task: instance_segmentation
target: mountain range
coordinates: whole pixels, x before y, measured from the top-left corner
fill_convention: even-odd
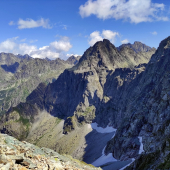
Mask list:
[[[130,163],[126,170],[155,169],[169,169],[169,137],[170,133],[169,128],[169,107],[170,91],[169,80],[170,36],[161,42],[157,50],[147,46],[139,42],[123,45],[117,48],[108,40],[99,41],[94,46],[87,49],[81,57],[77,58],[73,56],[66,61],[59,59],[53,61],[38,59],[33,59],[27,56],[22,57],[1,53],[0,58],[1,64],[1,82],[5,82],[1,86],[0,97],[2,102],[2,109],[0,123],[0,127],[1,133],[5,133],[13,136],[20,140],[25,140],[40,147],[48,147],[62,154],[68,154],[78,159],[102,168],[107,170],[112,169],[119,169]],[[102,156],[111,156],[112,161],[109,163],[97,164]],[[110,127],[116,130],[110,131],[103,131],[98,129],[107,129]],[[6,107],[6,101],[10,101],[8,107]],[[27,94],[23,93],[27,87]]]

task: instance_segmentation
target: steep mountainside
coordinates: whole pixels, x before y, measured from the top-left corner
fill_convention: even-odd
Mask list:
[[[170,52],[170,37],[169,37],[161,42],[159,47],[156,52],[152,57],[145,70],[138,80],[131,83],[127,90],[126,102],[123,105],[123,106],[119,112],[123,112],[124,114],[121,125],[117,131],[115,138],[110,141],[106,149],[108,152],[112,151],[115,158],[122,159],[127,159],[130,157],[134,157],[137,155],[139,147],[137,147],[138,137],[142,138],[144,152],[133,164],[129,169],[169,169],[170,167],[169,161],[170,157],[169,152],[169,139],[170,133],[169,129],[170,125],[169,104],[169,93],[170,89],[169,82],[169,74]],[[135,85],[136,87],[133,91],[131,90]]]
[[[118,112],[126,101],[123,99],[129,86],[133,81],[137,81],[145,69],[146,64],[140,64],[140,62],[146,61],[147,56],[134,54],[135,55],[129,55],[132,51],[128,48],[122,49],[120,54],[114,45],[107,40],[102,40],[104,41],[97,42],[94,46],[89,48],[80,59],[79,63],[72,68],[66,70],[59,76],[57,80],[46,87],[46,84],[42,83],[28,96],[25,103],[20,103],[17,107],[11,108],[8,114],[7,114],[2,117],[0,126],[1,132],[10,134],[22,140],[23,139],[40,146],[45,146],[53,149],[61,153],[65,153],[73,155],[76,158],[84,160],[89,163],[93,162],[101,156],[102,151],[108,140],[112,138],[111,136],[106,137],[106,133],[104,140],[100,142],[98,140],[98,148],[96,148],[91,144],[92,140],[96,140],[101,134],[90,128],[88,128],[91,123],[96,121],[100,126],[105,127],[108,125],[118,127],[124,115],[119,113]],[[88,151],[95,153],[89,159]],[[27,68],[25,72],[21,75],[27,76]],[[19,75],[19,72],[14,75]],[[118,102],[122,99],[121,103]]]

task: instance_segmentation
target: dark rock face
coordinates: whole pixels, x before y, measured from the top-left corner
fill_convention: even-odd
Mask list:
[[[105,153],[112,152],[114,157],[121,160],[126,160],[130,158],[137,158],[139,152],[140,144],[138,137],[141,136],[146,154],[154,152],[167,144],[169,132],[169,113],[169,66],[169,44],[170,40],[169,36],[166,40],[162,41],[156,53],[154,49],[147,50],[144,45],[142,48],[137,47],[139,43],[135,43],[137,52],[128,47],[122,47],[119,52],[115,46],[107,40],[98,42],[87,50],[76,65],[70,69],[65,70],[56,81],[47,85],[40,85],[27,99],[26,103],[21,104],[14,109],[18,109],[19,114],[23,115],[24,119],[28,119],[31,123],[29,129],[33,126],[35,116],[41,110],[45,110],[53,116],[65,120],[63,133],[67,134],[86,123],[97,122],[100,126],[105,127],[108,125],[118,129],[114,138],[108,142]],[[10,121],[11,116],[15,113],[12,110],[1,119],[1,124],[0,129],[10,129],[10,133],[13,134],[13,129],[4,123],[4,119]],[[27,69],[28,64],[21,67],[24,74],[17,73],[16,76],[27,78],[28,74],[31,69]],[[37,60],[34,64],[38,66],[42,61]],[[151,58],[149,64],[144,64]],[[47,69],[44,66],[40,72]],[[24,129],[20,134],[24,133]],[[158,139],[161,135],[161,140]]]
[[[1,65],[1,66],[4,70],[8,72],[15,73],[17,70],[19,66],[19,64],[20,63],[16,62],[14,64],[7,66],[9,65]]]

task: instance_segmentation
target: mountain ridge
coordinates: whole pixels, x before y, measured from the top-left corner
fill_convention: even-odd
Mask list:
[[[21,103],[17,106],[13,108],[5,115],[0,119],[1,123],[0,127],[1,131],[12,134],[19,139],[23,139],[41,146],[48,144],[43,141],[51,140],[49,147],[62,153],[68,152],[66,153],[76,156],[77,150],[81,151],[77,158],[79,159],[83,159],[84,150],[82,148],[87,146],[84,142],[84,135],[90,133],[85,130],[87,124],[94,122],[97,122],[99,126],[104,128],[108,125],[118,129],[120,125],[122,120],[125,115],[126,108],[131,107],[126,104],[130,102],[129,97],[135,96],[134,91],[131,95],[132,90],[138,91],[137,87],[145,73],[145,69],[148,65],[139,63],[147,58],[144,51],[143,56],[141,53],[130,56],[132,50],[124,51],[128,48],[122,49],[122,54],[119,53],[115,46],[111,44],[108,40],[96,43],[93,47],[88,48],[77,65],[73,66],[73,68],[67,69],[59,76],[57,80],[47,85],[41,84],[34,90],[32,94],[27,97],[26,103]],[[121,152],[118,152],[112,145],[113,141],[111,140],[108,144],[105,153],[113,153],[116,158],[122,160],[132,158],[132,157],[122,151],[125,146],[123,146]],[[131,149],[132,156],[137,157],[140,146],[140,143],[136,138],[135,149]],[[14,124],[18,127],[18,131],[12,129]],[[136,60],[136,57],[146,57],[145,59]],[[98,155],[94,155],[93,159],[96,160]],[[48,136],[57,136],[57,138],[50,137]],[[121,136],[119,141],[123,141]],[[64,144],[63,146],[63,141],[68,141]],[[42,116],[44,120],[39,119]],[[120,136],[116,134],[115,138]],[[81,129],[83,133],[79,133]],[[118,64],[113,63],[118,61]],[[123,65],[123,68],[118,66]],[[44,113],[45,110],[48,113]]]
[[[153,46],[152,48],[138,41],[135,41],[132,45],[131,43],[123,44],[120,46],[116,48],[120,51],[123,47],[128,47],[132,49],[137,53],[142,52],[147,52],[152,50],[156,50]]]

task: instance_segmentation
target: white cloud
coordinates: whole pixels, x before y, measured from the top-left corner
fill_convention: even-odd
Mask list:
[[[113,43],[115,40],[116,36],[119,36],[119,33],[118,32],[114,32],[110,30],[103,30],[102,35],[105,39],[108,39],[112,41]]]
[[[36,21],[32,19],[29,19],[29,18],[25,20],[21,19],[20,18],[17,24],[19,29],[34,28],[38,27],[42,27],[48,29],[52,28],[51,27],[49,23],[49,20],[47,19],[40,18],[42,19]]]
[[[11,25],[15,25],[14,21],[10,21],[9,23],[10,27]]]
[[[0,52],[12,53],[17,54],[23,54],[21,55],[27,54],[34,58],[44,58],[48,57],[49,59],[53,59],[57,58],[61,56],[63,56],[63,52],[65,52],[69,51],[72,47],[72,45],[71,45],[68,37],[61,37],[59,41],[55,41],[51,43],[50,44],[50,45],[37,48],[37,46],[33,45],[29,45],[25,43],[17,43],[17,41],[18,37],[13,37],[15,38],[8,39],[3,42],[0,43]]]
[[[94,31],[94,32],[90,34],[90,38],[89,45],[93,46],[97,41],[102,41],[103,40],[102,36],[101,36],[99,31]]]
[[[43,58],[48,57],[50,59],[54,59],[60,57],[61,54],[62,56],[62,52],[66,52],[70,50],[72,47],[72,45],[71,45],[68,37],[61,37],[59,41],[55,41],[49,44],[51,45],[47,46],[44,46],[35,51],[32,51],[30,54],[31,57],[36,58]]]
[[[154,35],[155,35],[159,34],[155,31],[153,32],[150,33]]]
[[[129,40],[127,39],[125,39],[120,42],[123,44],[125,44],[129,43]]]
[[[46,48],[42,48],[44,47],[37,49],[39,50],[34,51],[33,50],[30,54],[31,57],[36,58],[46,58],[46,57],[50,59],[55,59],[60,57],[60,53],[54,52],[56,51],[51,51],[48,46]]]
[[[80,6],[79,8],[79,12],[82,17],[88,17],[93,14],[94,15],[101,19],[105,19],[112,18],[117,19],[115,20],[121,19],[132,22],[132,23],[149,22],[159,20],[168,21],[168,17],[161,16],[160,12],[164,10],[164,6],[165,6],[163,3],[159,4],[158,3],[154,3],[153,4],[151,0],[88,0],[85,4]]]
[[[119,36],[119,33],[118,32],[114,32],[110,30],[103,30],[101,34],[99,31],[93,31],[95,32],[91,33],[89,39],[90,37],[89,44],[91,46],[92,46],[98,41],[102,41],[103,39],[107,39],[111,41],[113,44],[115,42],[116,36]]]

